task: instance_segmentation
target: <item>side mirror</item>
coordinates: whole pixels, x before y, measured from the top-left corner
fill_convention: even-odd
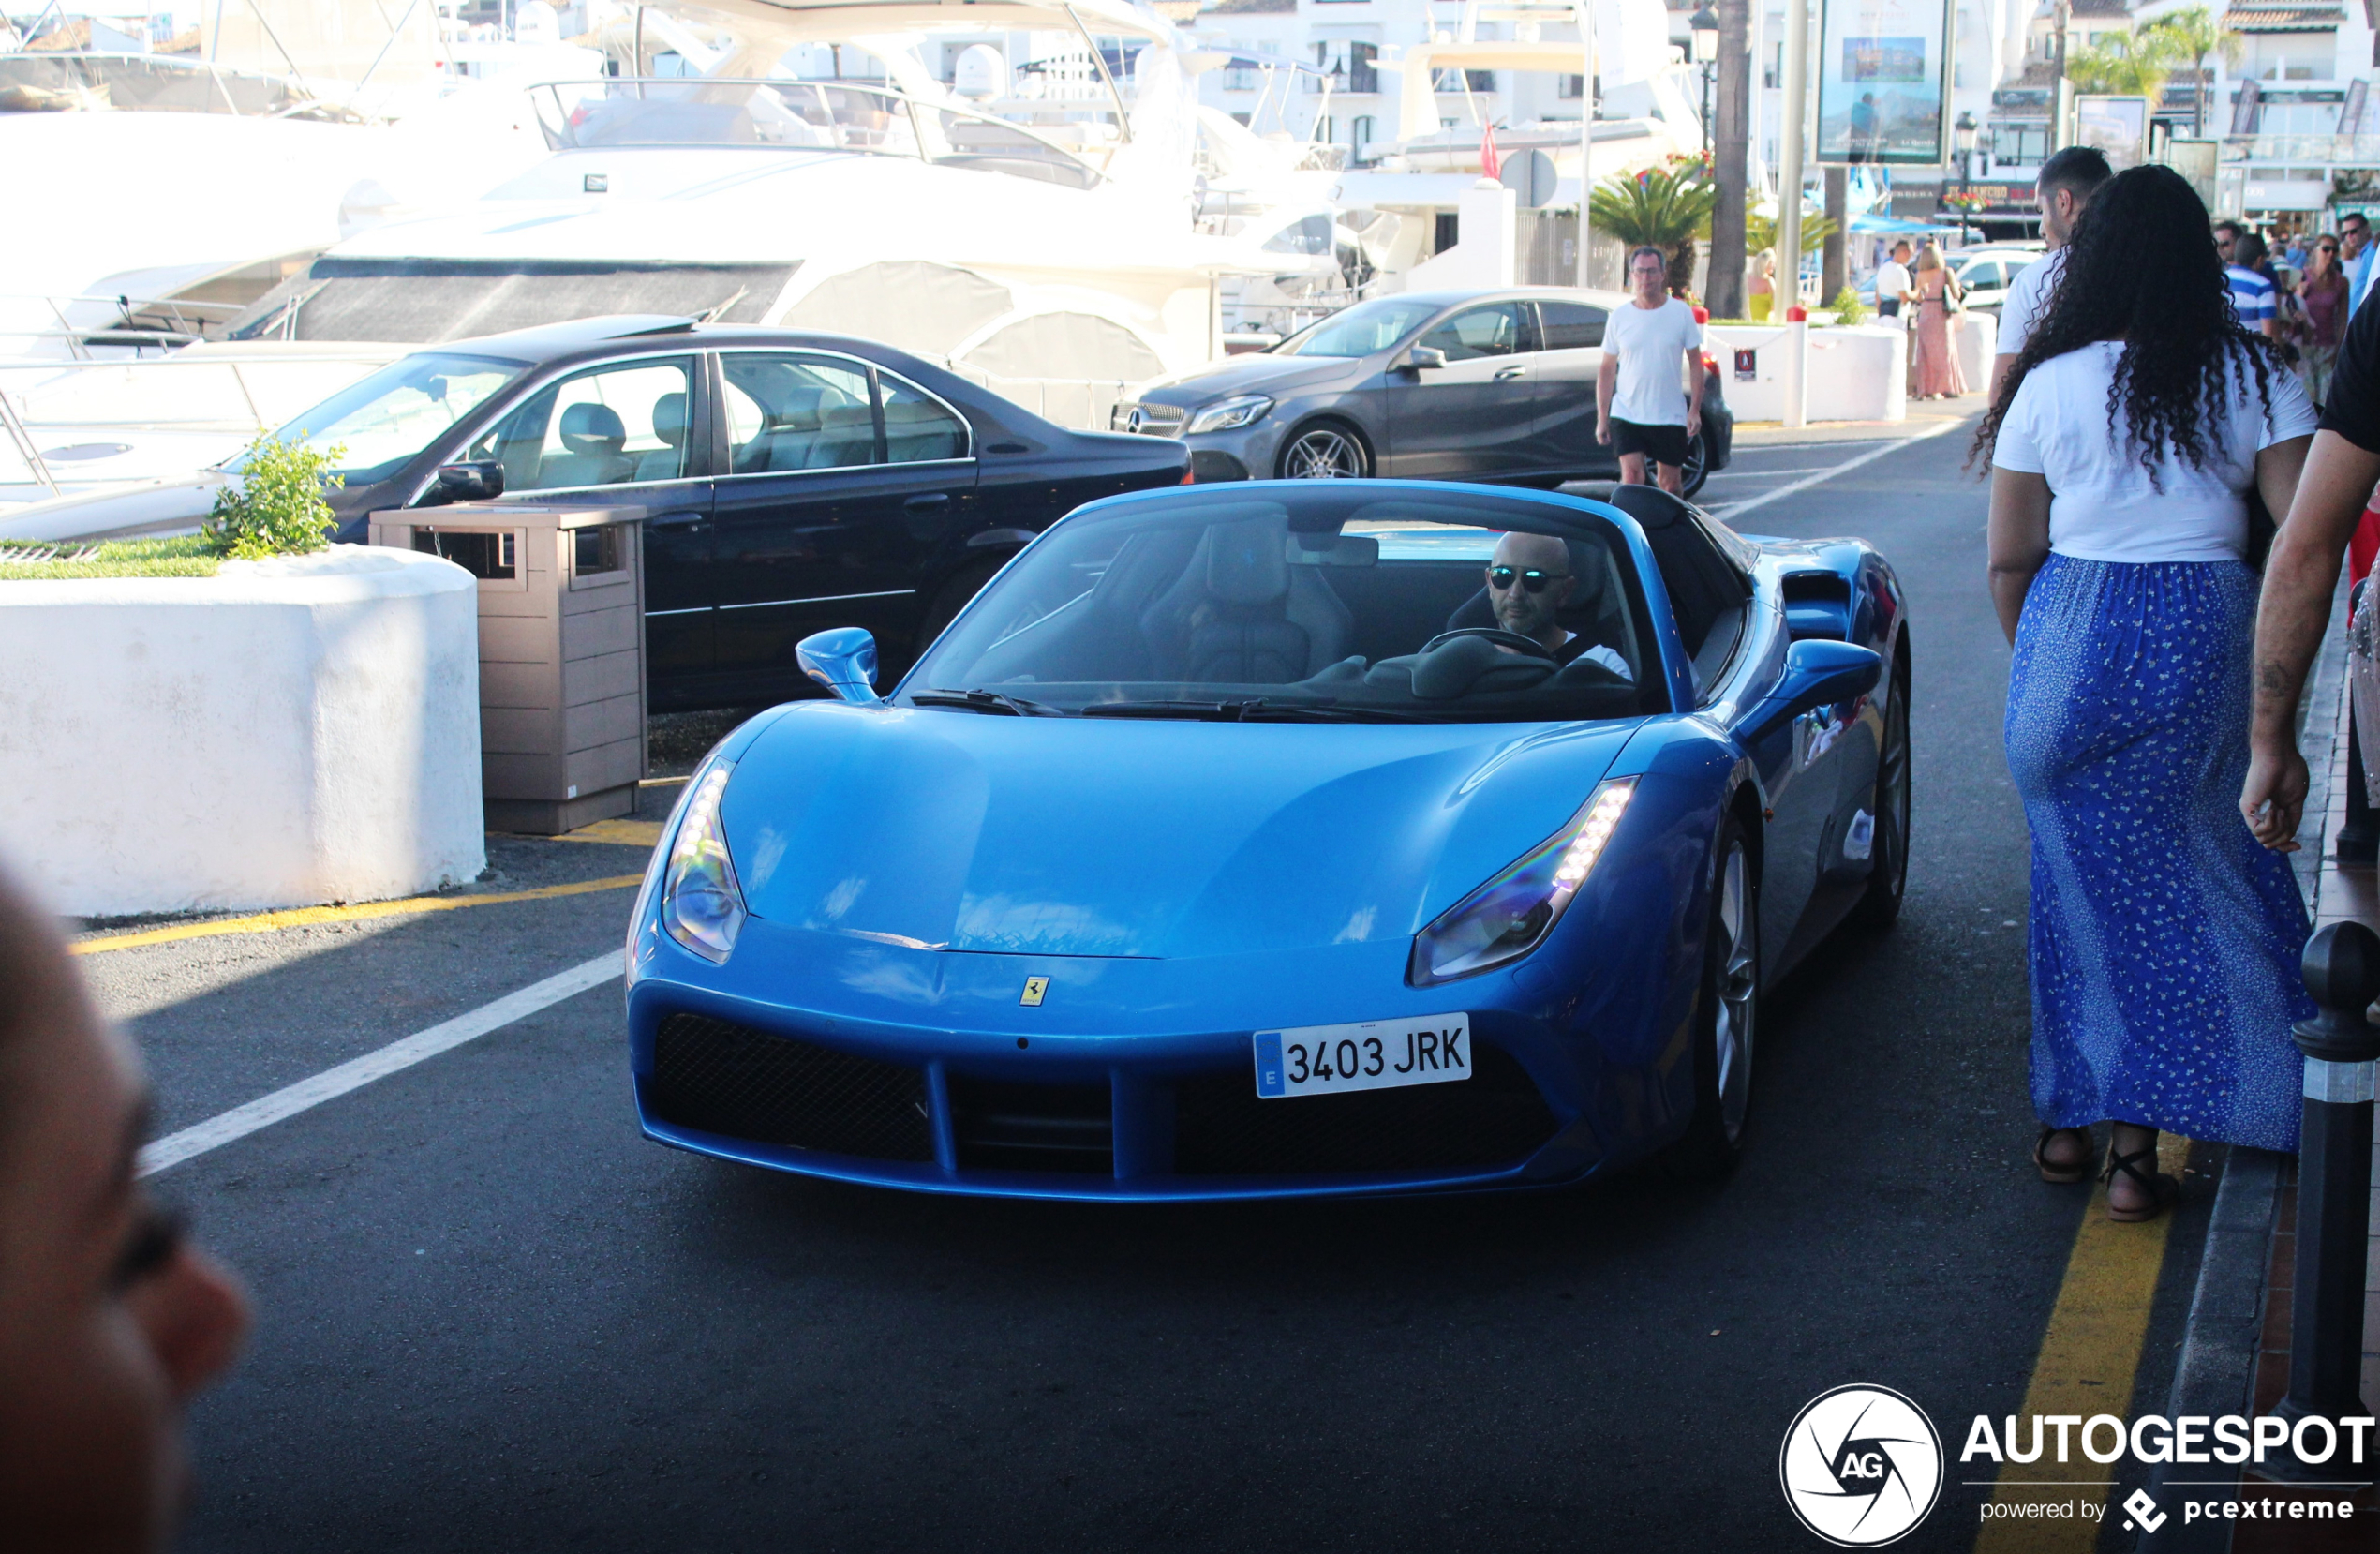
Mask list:
[[[436,477],[436,488],[442,501],[489,501],[501,496],[505,488],[504,470],[500,460],[488,459],[457,462],[439,466]]]
[[[882,700],[872,686],[878,668],[878,650],[871,634],[864,628],[843,627],[814,634],[801,640],[796,647],[796,662],[803,672],[843,701],[870,706]]]
[[[1777,686],[1739,727],[1739,739],[1748,743],[1765,736],[1783,721],[1818,708],[1850,701],[1872,690],[1883,678],[1883,659],[1870,649],[1840,641],[1812,638],[1792,643],[1787,652],[1784,671]]]
[[[1442,350],[1418,345],[1409,349],[1403,366],[1414,370],[1442,368],[1447,366],[1448,358]]]

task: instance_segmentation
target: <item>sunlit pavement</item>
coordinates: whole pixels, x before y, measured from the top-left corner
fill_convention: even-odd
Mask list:
[[[1870,536],[1898,566],[1913,607],[1916,833],[1907,911],[1895,934],[1826,949],[1768,1008],[1748,1163],[1725,1187],[1688,1191],[1633,1178],[1541,1197],[1210,1207],[1036,1204],[921,1198],[766,1175],[645,1143],[631,1113],[616,981],[175,1165],[155,1181],[252,1280],[260,1316],[252,1355],[195,1420],[201,1494],[186,1547],[203,1550],[469,1549],[1787,1549],[1822,1547],[1788,1515],[1776,1477],[1781,1435],[1803,1403],[1847,1382],[1893,1386],[1926,1409],[1952,1452],[1941,1503],[1900,1548],[1971,1548],[1988,1476],[1956,1460],[1968,1419],[2019,1411],[2077,1244],[2086,1195],[2039,1184],[2026,1163],[2025,837],[1999,741],[2007,658],[1983,591],[1983,496],[1956,426],[1934,436],[1748,442],[1706,500],[1745,510],[1748,531]],[[82,963],[148,1051],[171,1133],[601,955],[619,941],[632,891],[529,892],[633,874],[644,854],[622,843],[492,840],[487,905],[126,946]],[[2135,1334],[2135,1408],[2164,1400],[2211,1189],[2194,1174]]]

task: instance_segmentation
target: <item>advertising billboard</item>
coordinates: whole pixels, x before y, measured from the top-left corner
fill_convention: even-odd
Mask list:
[[[1942,165],[1948,160],[1951,7],[1946,0],[1824,0],[1821,18],[1816,162],[1840,164]]]
[[[2120,171],[2142,164],[2147,158],[2150,108],[2147,97],[2085,94],[2075,97],[2077,143],[2097,147],[2105,154],[2112,168]]]

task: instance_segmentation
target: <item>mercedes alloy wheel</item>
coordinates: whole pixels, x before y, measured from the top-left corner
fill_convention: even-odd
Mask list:
[[[1284,448],[1278,461],[1280,479],[1359,479],[1368,474],[1368,458],[1362,443],[1350,431],[1326,425],[1305,428]]]

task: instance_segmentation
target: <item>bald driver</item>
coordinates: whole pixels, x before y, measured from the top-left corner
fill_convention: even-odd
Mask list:
[[[1573,595],[1578,580],[1569,569],[1569,548],[1562,540],[1550,536],[1509,531],[1498,541],[1485,575],[1494,615],[1502,629],[1540,644],[1557,664],[1567,665],[1584,656],[1632,683],[1633,674],[1624,658],[1611,648],[1591,642],[1561,625],[1558,613]]]

